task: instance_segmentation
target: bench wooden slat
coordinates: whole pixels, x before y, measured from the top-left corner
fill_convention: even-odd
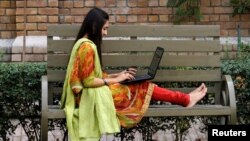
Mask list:
[[[48,26],[47,31],[47,35],[50,36],[61,36],[72,37],[76,37],[77,34],[80,28],[80,25],[70,25],[62,24],[60,25],[52,25]]]
[[[171,116],[210,116],[229,115],[231,112],[231,110],[229,106],[213,105],[195,105],[195,106],[191,108],[187,108],[175,105],[163,105],[157,105],[155,108],[154,105],[150,105],[150,107],[145,114],[146,117],[162,117],[162,116],[166,117]],[[63,110],[55,107],[54,105],[53,108],[49,108],[48,114],[48,118],[50,119],[61,118],[65,118],[65,114]]]
[[[221,75],[220,70],[169,70],[163,71],[165,70],[159,70],[157,73],[156,78],[155,76],[155,81],[160,81],[160,82],[165,80],[166,81],[180,82],[187,81],[221,81]],[[197,77],[197,74],[199,74],[199,77]]]
[[[220,60],[220,56],[219,55],[207,56],[190,56],[185,55],[181,56],[171,55],[164,55],[164,56],[161,61],[160,66],[202,66],[215,67],[219,67],[222,65],[217,61]],[[139,55],[116,55],[108,56],[104,55],[103,58],[103,62],[105,65],[106,66],[121,66],[123,63],[127,65],[125,66],[136,66],[140,65],[145,66],[149,66],[151,59],[154,56],[146,55],[141,56]]]
[[[206,37],[210,37],[215,36],[219,37],[220,35],[220,30],[219,25],[209,25],[211,26],[203,25],[142,25],[137,25],[133,24],[135,25],[125,25],[121,27],[121,26],[114,25],[110,26],[108,37],[129,37],[133,36],[146,37],[173,37],[171,36],[178,37],[184,37],[182,36],[189,37],[197,36]],[[80,25],[53,25],[48,27],[48,36],[54,36],[52,35],[59,36],[68,36],[75,37],[78,32]]]
[[[103,46],[103,52],[123,51],[154,51],[155,47],[159,46],[164,48],[166,52],[176,52],[181,51],[190,52],[188,51],[196,52],[194,51],[201,52],[208,52],[206,51],[214,52],[218,52],[222,49],[218,48],[219,45],[219,41],[217,40],[209,40],[211,41],[205,40],[196,41],[192,40],[131,40],[127,41],[121,40],[105,40]],[[190,50],[187,49],[190,48]]]
[[[160,64],[160,66],[195,66],[220,67],[221,63],[217,61],[221,59],[219,54],[214,54],[216,55],[202,56],[192,56],[182,55],[178,56],[172,55],[164,55]],[[118,55],[103,55],[103,64],[106,66],[138,66],[138,64],[142,66],[149,66],[149,65],[151,61],[152,55],[134,55],[130,54],[124,55],[116,54]],[[61,54],[48,54],[47,56],[48,60],[51,60],[46,64],[50,67],[62,67],[67,66],[68,58],[69,60],[69,55]]]
[[[220,36],[220,30],[219,25],[214,25],[210,26],[204,25],[142,25],[144,26],[140,25],[139,26],[135,25],[126,25],[122,26],[122,29],[120,26],[112,25],[109,30],[108,36],[111,37],[129,37],[133,36],[146,37],[184,37],[182,36],[189,37],[198,36],[205,37],[216,36]]]
[[[49,39],[47,40],[48,44],[47,52],[59,52],[70,53],[72,48],[74,44],[74,41],[72,40],[55,40]]]
[[[158,70],[158,71],[154,80],[155,81],[160,81],[158,82],[167,81],[220,81],[221,79],[221,75],[220,70]],[[59,81],[63,82],[63,79],[64,81],[66,71],[64,70],[49,70],[48,68],[47,72],[49,81]],[[197,77],[197,74],[199,74],[199,77]]]
[[[196,52],[218,52],[222,49],[219,47],[219,40],[210,40],[212,41],[206,40],[195,41],[193,40],[160,40],[156,42],[155,40],[131,40],[127,41],[121,40],[106,40],[104,41],[103,42],[103,52],[117,52],[124,51],[154,51],[154,47],[155,47],[159,46],[164,48],[166,52],[191,52],[189,51]],[[49,47],[48,48],[48,52],[52,51],[70,53],[73,46],[74,42],[73,40],[53,40],[49,39],[48,42]],[[187,48],[188,46],[189,50]]]
[[[145,116],[155,117],[164,116],[187,116],[191,115],[194,116],[214,116],[225,115],[229,115],[231,112],[231,110],[229,106],[213,105],[197,105],[191,108],[187,108],[173,105],[175,106],[167,108],[166,107],[162,108],[157,107],[157,108],[150,107],[145,114]]]

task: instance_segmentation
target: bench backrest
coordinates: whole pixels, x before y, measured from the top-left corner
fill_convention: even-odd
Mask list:
[[[113,72],[131,66],[139,66],[139,73],[144,72],[146,67],[149,65],[154,51],[157,46],[163,47],[165,51],[164,55],[160,64],[160,67],[154,80],[156,82],[199,82],[197,83],[204,82],[211,83],[208,88],[208,93],[215,93],[215,102],[217,103],[220,99],[219,95],[221,84],[221,62],[220,51],[221,51],[219,38],[220,36],[220,30],[218,25],[111,25],[108,31],[108,36],[104,38],[103,45],[103,63],[107,71]],[[48,41],[47,68],[48,80],[50,82],[64,82],[65,70],[74,41],[80,27],[79,25],[52,25],[48,27]],[[55,90],[59,95],[63,89],[57,85],[54,89],[49,89],[53,94]],[[184,92],[188,92],[194,88],[184,87],[176,89]],[[53,99],[51,94],[49,94],[49,103],[52,104]]]

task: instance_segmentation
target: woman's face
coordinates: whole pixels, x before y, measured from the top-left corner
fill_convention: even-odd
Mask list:
[[[102,29],[102,36],[106,36],[108,31],[107,32],[109,25],[109,21],[107,20],[103,26]]]

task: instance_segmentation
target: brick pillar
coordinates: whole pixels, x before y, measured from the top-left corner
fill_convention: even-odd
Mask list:
[[[12,38],[16,36],[15,29],[16,28],[15,25],[15,6],[16,8],[15,1],[13,0],[14,1],[6,0],[1,0],[0,3],[0,38],[7,39]]]

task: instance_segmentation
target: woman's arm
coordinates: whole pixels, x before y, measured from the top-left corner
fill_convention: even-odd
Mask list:
[[[134,75],[136,74],[137,69],[133,68],[130,68],[128,69],[118,73],[106,74],[105,72],[106,77],[102,78],[103,79],[97,78],[94,79],[93,87],[103,86],[104,85],[108,85],[121,82],[122,81],[128,79],[134,79]]]
[[[114,78],[118,76],[122,73],[125,73],[126,71],[125,69],[124,71],[117,73],[108,74],[107,77],[110,78]]]
[[[130,67],[132,68],[129,68],[118,73],[107,74],[108,79],[109,78],[113,78],[117,77],[123,73],[130,73],[131,75],[135,75],[137,70],[135,67]]]
[[[122,81],[128,79],[134,79],[134,78],[133,74],[132,74],[127,71],[122,71],[124,72],[117,73],[114,75],[110,74],[114,77],[107,76],[109,77],[103,78],[94,78],[94,80],[91,86],[89,87],[99,87],[104,85],[108,85],[121,82]]]

